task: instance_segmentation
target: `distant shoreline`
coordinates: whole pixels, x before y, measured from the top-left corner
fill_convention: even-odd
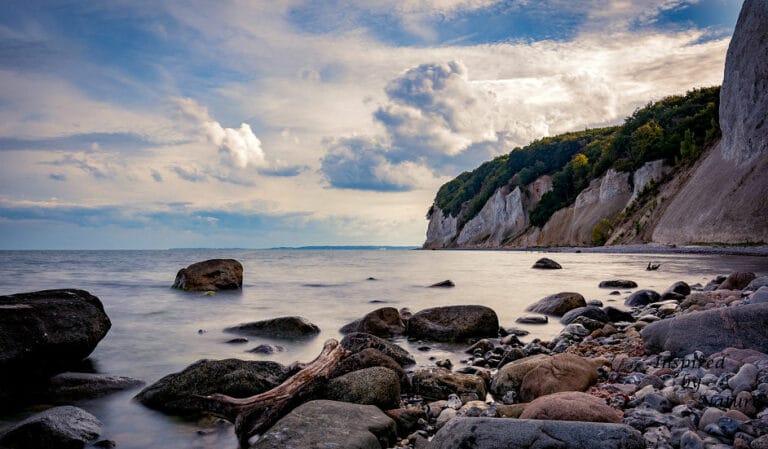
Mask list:
[[[750,246],[728,246],[694,245],[676,246],[660,244],[638,244],[636,245],[619,245],[599,247],[552,247],[498,248],[467,247],[463,248],[444,248],[435,250],[464,251],[514,251],[529,252],[534,251],[554,253],[588,253],[611,254],[688,254],[715,255],[724,255],[747,256],[768,257],[768,245]]]

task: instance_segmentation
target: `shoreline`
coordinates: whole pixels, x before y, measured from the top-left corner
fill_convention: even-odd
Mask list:
[[[490,248],[482,247],[438,248],[428,249],[423,247],[422,250],[460,251],[506,251],[529,252],[564,253],[628,254],[693,254],[768,257],[768,245],[750,246],[676,245],[656,244],[649,244],[621,245],[597,247],[523,247],[519,248],[507,247]]]

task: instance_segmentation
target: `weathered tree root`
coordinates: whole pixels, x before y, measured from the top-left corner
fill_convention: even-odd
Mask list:
[[[247,447],[249,438],[254,435],[263,433],[294,408],[313,396],[323,386],[342,360],[349,354],[335,339],[329,339],[324,344],[323,349],[318,357],[280,385],[266,392],[245,398],[235,398],[221,394],[208,395],[205,399],[213,402],[211,409],[224,418],[235,423],[235,432],[242,447]]]

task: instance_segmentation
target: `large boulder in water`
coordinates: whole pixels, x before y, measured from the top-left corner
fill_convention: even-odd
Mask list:
[[[537,269],[562,269],[562,266],[554,260],[547,258],[541,258],[536,261],[532,268]]]
[[[233,259],[211,259],[204,261],[195,263],[178,271],[176,278],[172,287],[183,290],[196,291],[235,290],[242,288],[243,280],[243,268],[241,263]]]
[[[4,296],[0,296],[0,390],[4,390],[12,379],[26,381],[63,371],[86,358],[110,329],[111,323],[100,300],[86,291],[66,289],[41,291]]]
[[[695,351],[702,351],[706,356],[728,348],[751,349],[768,354],[768,303],[718,308],[712,310],[690,313],[652,323],[644,328],[641,332],[646,350],[651,353],[670,351],[674,357],[682,357]]]
[[[472,338],[497,337],[499,329],[498,317],[492,309],[479,305],[460,305],[431,308],[419,311],[408,320],[407,333],[410,337],[434,341],[451,342],[463,341]]]
[[[561,316],[573,309],[586,306],[585,298],[581,294],[573,292],[561,292],[543,298],[535,303],[526,308],[526,311],[556,316]]]
[[[4,449],[81,449],[94,442],[101,433],[101,424],[98,419],[89,413],[79,408],[71,406],[63,406],[49,409],[26,419],[0,434],[0,446]]]
[[[215,393],[219,393],[239,398],[255,395],[276,387],[286,380],[289,374],[287,368],[277,363],[268,361],[244,361],[236,359],[226,359],[224,360],[201,360],[187,367],[183,371],[165,376],[139,393],[136,397],[145,406],[171,414],[184,415],[198,415],[210,413],[215,414],[216,410],[210,410],[214,405],[200,397]]]
[[[461,448],[484,449],[517,449],[550,448],[586,449],[643,449],[647,446],[641,433],[624,424],[545,420],[516,419],[506,418],[472,418],[458,417],[449,421],[434,437],[429,447],[431,449],[452,449]]]
[[[252,445],[250,449],[325,448],[376,449],[391,447],[397,437],[395,422],[374,406],[324,400],[318,400],[305,403],[295,409],[276,423]]]
[[[353,333],[344,337],[340,343],[343,348],[353,353],[358,353],[366,349],[371,348],[375,349],[394,360],[401,366],[406,366],[416,364],[413,356],[404,349],[395,344],[370,334],[362,333]]]
[[[402,335],[405,331],[405,326],[398,310],[392,307],[384,307],[375,310],[367,314],[362,318],[354,321],[346,325],[340,329],[341,334],[346,334],[356,332],[361,332],[383,337],[388,337]]]
[[[313,337],[320,333],[320,328],[303,317],[293,316],[289,316],[241,324],[224,329],[225,332],[254,336],[285,339]]]

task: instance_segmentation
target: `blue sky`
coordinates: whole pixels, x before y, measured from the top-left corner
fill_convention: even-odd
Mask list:
[[[423,0],[216,2],[190,1],[10,1],[0,9],[0,249],[91,248],[260,247],[324,244],[421,244],[426,230],[425,213],[440,185],[463,171],[542,136],[618,122],[647,101],[721,82],[725,52],[743,0]]]

